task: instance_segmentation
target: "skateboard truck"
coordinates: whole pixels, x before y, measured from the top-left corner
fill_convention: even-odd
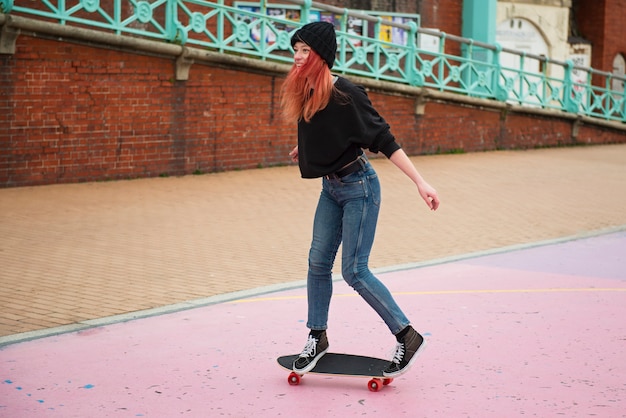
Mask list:
[[[393,378],[373,378],[369,380],[367,385],[369,390],[373,392],[377,392],[381,390],[385,386],[389,385],[393,380]],[[293,386],[299,385],[303,377],[295,372],[291,372],[288,377],[288,383]]]

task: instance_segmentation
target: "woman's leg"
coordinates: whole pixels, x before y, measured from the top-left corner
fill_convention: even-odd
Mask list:
[[[342,210],[327,191],[323,188],[318,204],[314,220],[312,244],[309,254],[309,267],[307,281],[308,309],[307,327],[311,329],[306,343],[300,355],[294,362],[293,369],[299,373],[305,373],[314,368],[318,361],[328,350],[329,345],[325,330],[327,326],[330,302],[333,290],[332,275],[332,270],[336,254],[341,241],[342,221]]]
[[[308,318],[307,327],[312,330],[325,330],[327,326],[329,307],[333,289],[332,278],[332,270],[338,248],[341,242],[342,226],[342,209],[327,191],[323,189],[319,200],[314,219],[313,234],[308,263],[307,291],[308,303]]]
[[[357,173],[359,180],[349,182],[349,187],[343,187],[341,201],[344,205],[343,215],[342,274],[347,283],[357,291],[363,298],[379,315],[387,325],[392,333],[396,334],[408,326],[410,322],[404,314],[385,285],[372,274],[368,266],[369,257],[374,240],[381,200],[380,185],[375,171],[368,164],[365,171]]]

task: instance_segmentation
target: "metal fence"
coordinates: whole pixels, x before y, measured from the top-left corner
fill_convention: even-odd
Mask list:
[[[260,59],[289,63],[292,59],[290,41],[292,35],[302,24],[319,18],[320,12],[332,14],[337,29],[338,55],[333,71],[365,77],[538,108],[559,110],[606,120],[626,122],[626,102],[623,89],[613,91],[612,86],[626,82],[624,77],[576,65],[571,61],[564,62],[483,43],[433,30],[419,28],[419,21],[405,22],[389,21],[367,13],[338,8],[307,0],[282,0],[290,11],[289,16],[267,13],[267,6],[263,0],[257,10],[225,4],[223,0],[213,2],[202,0],[42,0],[38,2],[23,0],[0,0],[0,12],[7,14],[15,14],[56,23],[104,31],[118,35],[145,38]],[[356,21],[368,27],[368,31],[353,31],[350,25]],[[381,36],[381,32],[391,30],[397,35],[391,40]]]

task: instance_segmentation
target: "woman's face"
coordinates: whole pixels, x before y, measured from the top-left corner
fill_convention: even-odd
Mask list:
[[[303,66],[307,61],[311,53],[311,48],[306,44],[297,40],[293,48],[294,50],[294,64],[299,68]]]

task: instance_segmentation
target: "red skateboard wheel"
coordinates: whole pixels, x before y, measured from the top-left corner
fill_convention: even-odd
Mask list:
[[[301,380],[301,376],[294,372],[293,372],[289,374],[288,379],[288,383],[291,385],[297,385],[299,384]]]

